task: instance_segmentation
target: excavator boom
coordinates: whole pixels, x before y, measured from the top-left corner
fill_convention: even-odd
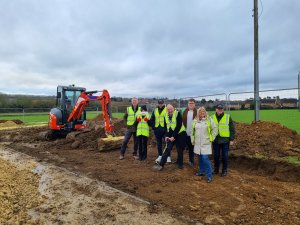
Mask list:
[[[86,106],[89,101],[100,101],[102,107],[102,111],[105,125],[105,130],[108,136],[109,135],[113,135],[113,127],[111,123],[112,122],[111,117],[112,119],[111,107],[110,105],[111,101],[109,93],[105,88],[103,91],[93,91],[87,92],[83,91],[78,98],[72,111],[69,116],[67,120],[69,123],[73,121],[75,121],[81,118],[83,112]],[[102,95],[98,96],[93,95],[93,94],[101,92],[102,92]]]

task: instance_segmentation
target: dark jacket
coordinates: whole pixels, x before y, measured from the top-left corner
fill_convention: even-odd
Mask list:
[[[186,108],[183,113],[183,118],[182,116],[183,124],[186,128],[187,126],[187,115],[189,111],[189,110],[190,109]],[[196,107],[195,109],[194,107],[193,114],[193,119],[196,117],[197,113]]]
[[[123,117],[124,119],[125,125],[127,128],[129,130],[133,132],[136,132],[137,124],[136,120],[133,125],[127,125],[127,120],[128,116],[127,109]],[[136,113],[136,110],[137,112],[139,106],[137,105],[138,106],[134,109],[133,105],[131,105],[132,108],[135,113]]]
[[[220,137],[220,135],[218,134],[214,141],[214,143],[222,144],[224,143],[228,143],[230,141],[234,140],[235,136],[235,129],[234,124],[232,120],[231,115],[229,121],[229,127],[230,135],[229,139],[228,137]],[[215,114],[218,121],[219,122],[224,115],[224,113],[218,116],[217,113]]]
[[[176,126],[174,130],[173,131],[170,127],[169,131],[167,131],[167,127],[166,120],[164,120],[166,132],[166,137],[174,137],[176,139],[178,135],[179,130],[180,131],[182,124],[182,117],[180,112],[178,112],[176,120]],[[170,120],[172,119],[170,118],[169,118]]]

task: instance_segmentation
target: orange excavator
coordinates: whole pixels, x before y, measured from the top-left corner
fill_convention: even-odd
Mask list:
[[[56,107],[51,109],[49,117],[49,126],[51,130],[50,135],[48,132],[48,139],[53,139],[59,137],[65,137],[70,133],[74,131],[78,131],[83,130],[87,128],[86,121],[86,113],[85,108],[87,104],[91,101],[101,101],[102,110],[104,121],[104,127],[107,137],[114,137],[115,135],[113,129],[112,121],[111,102],[109,92],[105,89],[101,91],[86,91],[86,89],[82,87],[78,87],[74,85],[69,86],[58,86],[57,89]],[[93,95],[97,93],[103,93],[100,95]]]

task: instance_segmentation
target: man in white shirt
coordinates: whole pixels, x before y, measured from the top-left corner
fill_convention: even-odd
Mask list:
[[[189,164],[190,166],[194,166],[194,151],[193,146],[191,142],[192,123],[192,122],[195,117],[196,117],[197,113],[196,107],[195,103],[196,103],[195,99],[189,99],[187,108],[183,111],[183,125],[185,126],[187,135],[186,138],[186,144],[188,149],[189,155]]]

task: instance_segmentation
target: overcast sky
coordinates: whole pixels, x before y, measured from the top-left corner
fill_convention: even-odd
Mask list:
[[[253,0],[142,0],[108,0],[0,0],[0,92],[8,93],[56,95],[56,85],[65,85],[74,84],[92,90],[108,89],[112,96],[129,96],[146,97],[159,96],[174,97],[195,96],[253,90]],[[259,13],[260,83],[260,89],[286,88],[297,87],[297,76],[300,69],[300,0],[279,1],[269,0],[262,0],[263,10],[259,1]]]

